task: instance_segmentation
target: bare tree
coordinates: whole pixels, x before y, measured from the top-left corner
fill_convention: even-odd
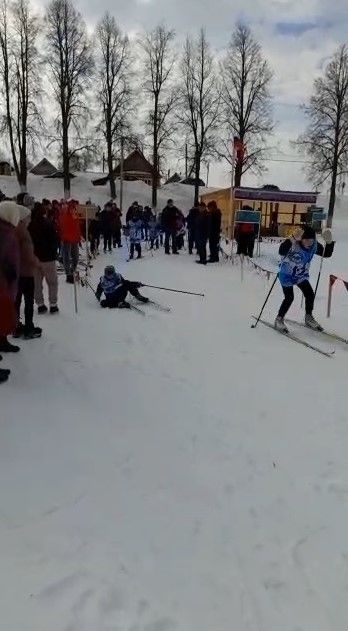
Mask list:
[[[57,120],[57,129],[62,147],[62,153],[64,184],[64,194],[67,199],[70,195],[70,168],[69,131],[72,124],[79,135],[82,122],[88,114],[87,96],[86,92],[93,68],[93,61],[90,42],[87,34],[86,27],[81,15],[74,6],[71,0],[52,0],[47,9],[46,18],[47,60],[50,71],[51,83],[54,95],[59,111],[59,116]]]
[[[213,154],[216,147],[217,137],[216,133],[221,119],[221,94],[219,85],[216,78],[217,74],[213,57],[203,28],[195,41],[188,37],[184,46],[184,51],[181,66],[181,86],[180,91],[181,101],[178,116],[179,121],[184,128],[185,133],[191,138],[191,143],[194,154],[195,193],[195,204],[198,204],[199,192],[199,179],[203,160]]]
[[[309,178],[317,188],[326,182],[330,183],[330,194],[327,226],[331,227],[335,207],[336,193],[339,184],[348,171],[348,45],[342,45],[337,50],[325,68],[324,75],[314,81],[313,92],[308,105],[303,107],[305,114],[309,121],[308,126],[304,134],[300,136],[296,144],[308,156],[309,164],[307,171]]]
[[[268,62],[263,58],[260,44],[255,40],[249,27],[242,24],[238,24],[233,34],[221,66],[222,72],[222,92],[224,107],[224,118],[230,140],[233,142],[234,137],[238,137],[246,150],[235,163],[235,185],[240,186],[243,174],[249,170],[260,174],[264,169],[263,163],[268,138],[273,129],[270,87],[272,75]],[[231,163],[231,153],[226,145],[223,156]]]
[[[160,170],[159,158],[161,149],[164,149],[173,132],[173,123],[170,119],[176,100],[176,93],[172,86],[171,80],[175,57],[172,45],[175,35],[174,30],[167,30],[165,26],[159,25],[152,31],[144,34],[140,41],[140,45],[145,54],[144,65],[144,87],[150,98],[151,104],[148,119],[148,126],[152,139],[153,168],[152,187],[152,204],[155,209],[157,202],[158,174]]]
[[[40,28],[40,20],[32,11],[28,0],[17,0],[10,4],[3,0],[0,9],[0,41],[1,53],[0,70],[3,82],[5,105],[5,113],[2,120],[2,130],[8,134],[14,168],[21,191],[27,192],[28,148],[34,148],[38,133],[42,126],[42,119],[39,108],[41,99],[40,58],[37,48],[37,41]]]
[[[114,173],[114,162],[115,146],[119,144],[121,137],[129,133],[129,116],[132,104],[132,97],[130,85],[130,68],[131,62],[128,36],[123,35],[114,18],[107,12],[98,24],[96,32],[98,47],[97,76],[97,100],[102,113],[102,117],[98,127],[105,139],[107,152],[108,175],[110,184],[110,194],[113,200],[116,196],[116,191]]]

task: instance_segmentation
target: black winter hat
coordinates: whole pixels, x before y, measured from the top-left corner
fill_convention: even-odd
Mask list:
[[[314,229],[310,226],[305,226],[302,237],[302,239],[316,239],[316,234]]]
[[[105,277],[109,278],[115,275],[115,270],[114,266],[110,265],[109,265],[105,267],[104,274]]]

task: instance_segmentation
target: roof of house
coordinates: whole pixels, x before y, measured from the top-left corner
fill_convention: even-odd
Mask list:
[[[235,198],[240,199],[270,201],[278,202],[276,201],[315,204],[317,200],[318,193],[316,192],[290,191],[280,190],[281,189],[276,190],[276,187],[269,188],[261,187],[263,188],[243,187],[237,187],[234,191]]]
[[[45,158],[43,158],[40,162],[33,167],[30,172],[35,175],[39,175],[46,176],[51,175],[57,172],[57,168]]]
[[[271,187],[262,188],[248,187],[236,187],[234,190],[234,195],[235,199],[244,200],[248,200],[270,202],[278,202],[301,203],[312,205],[316,204],[319,193],[317,192],[291,191],[277,189],[273,186]],[[230,187],[223,189],[219,189],[210,191],[204,194],[204,197],[212,198],[213,197],[224,192],[229,195],[230,193]]]
[[[152,176],[154,169],[152,164],[146,159],[144,155],[139,149],[135,149],[124,159],[123,164],[123,172],[125,173],[129,172],[136,173],[148,174]],[[115,176],[120,175],[121,170],[121,166],[120,162],[116,168],[115,167],[114,174]],[[156,176],[160,177],[159,172]]]
[[[63,171],[54,170],[56,171],[52,173],[53,174],[45,175],[45,178],[49,178],[54,179],[63,178],[64,176],[64,175]],[[69,177],[71,178],[75,178],[75,175],[71,173],[69,173]]]
[[[182,184],[194,186],[196,181],[196,178],[190,176],[182,180],[181,181]],[[199,177],[198,181],[198,185],[201,187],[203,187],[205,186],[205,182],[201,179]]]
[[[182,178],[181,175],[176,172],[173,175],[166,180],[165,184],[177,183],[181,182]]]

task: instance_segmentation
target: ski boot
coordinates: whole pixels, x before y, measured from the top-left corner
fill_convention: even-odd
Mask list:
[[[48,309],[46,305],[44,304],[39,306],[38,307],[38,312],[39,314],[43,314],[47,313]]]
[[[10,343],[7,339],[7,337],[3,337],[1,338],[0,339],[0,352],[9,353],[16,353],[20,351],[20,347],[17,346]]]
[[[324,330],[322,326],[316,321],[312,314],[306,314],[305,317],[305,325],[309,328],[313,330],[321,332]]]
[[[275,320],[274,326],[276,330],[282,333],[287,334],[289,333],[289,331],[286,325],[285,326],[284,318],[277,316]]]
[[[33,339],[40,338],[42,334],[42,329],[39,327],[35,327],[33,326],[32,328],[28,329],[24,332],[24,338],[25,340],[29,340]]]

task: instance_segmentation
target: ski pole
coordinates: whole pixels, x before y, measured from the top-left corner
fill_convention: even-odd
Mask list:
[[[86,285],[91,289],[95,296],[99,303],[99,300],[98,300],[96,292],[92,286],[89,282],[87,278],[85,280]]]
[[[179,293],[191,295],[203,297],[205,297],[205,294],[181,290],[174,289],[170,288],[155,286],[147,284],[142,283],[142,286],[156,289],[161,290],[168,291],[176,293]]]
[[[319,271],[318,276],[314,293],[314,298],[316,298],[317,293],[320,280],[323,266],[324,255],[325,253],[325,247],[322,255],[321,258]]]
[[[256,328],[262,316],[263,312],[270,297],[276,283],[278,279],[278,274],[277,274],[268,293],[260,312],[257,318],[255,323],[251,325],[251,328]]]

